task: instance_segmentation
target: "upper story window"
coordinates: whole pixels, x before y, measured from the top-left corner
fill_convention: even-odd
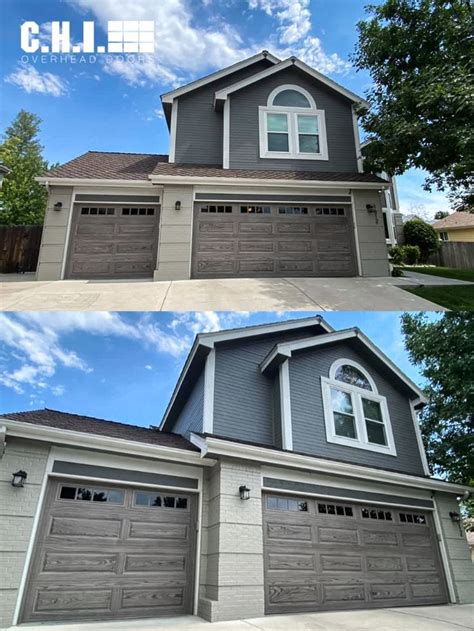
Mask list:
[[[333,363],[329,372],[329,378],[321,377],[326,431],[326,435],[328,442],[379,452],[395,456],[396,452],[386,398],[378,394],[377,387],[373,379],[367,371],[357,363],[347,359],[339,359]]]
[[[260,145],[260,158],[319,160],[328,160],[328,155],[325,120],[325,111],[316,109],[316,104],[312,96],[300,86],[284,85],[273,90],[268,99],[267,105],[259,107]]]

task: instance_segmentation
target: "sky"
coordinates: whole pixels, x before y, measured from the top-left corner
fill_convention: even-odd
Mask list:
[[[349,59],[357,40],[356,23],[363,18],[365,0],[0,0],[0,134],[4,132],[21,108],[37,113],[43,121],[41,135],[45,158],[51,163],[63,163],[89,150],[159,153],[168,153],[168,132],[161,107],[160,94],[266,49],[282,59],[294,55],[363,97],[371,85],[368,73],[356,73]],[[107,20],[135,20],[155,21],[155,53],[138,64],[123,63],[113,55],[110,63],[103,63],[104,56],[98,56],[96,63],[80,63],[81,55],[76,55],[76,63],[51,63],[48,55],[42,64],[40,56],[27,55],[22,64],[23,52],[20,47],[20,25],[29,19],[41,25],[41,43],[47,43],[48,26],[53,20],[70,21],[73,42],[82,42],[82,21],[93,20],[104,44]],[[398,179],[401,210],[431,217],[436,211],[449,209],[448,199],[441,193],[426,193],[421,187],[426,174],[412,169]],[[376,5],[382,0],[370,0]]]
[[[318,315],[322,316],[336,330],[357,326],[403,371],[418,385],[423,386],[423,379],[417,368],[410,363],[400,328],[400,312],[328,312],[324,314],[289,312],[187,312],[130,313],[122,312],[18,312],[0,314],[0,413],[48,408],[143,426],[159,425],[195,336],[199,332],[219,330]],[[428,317],[433,320],[437,315],[431,312]]]

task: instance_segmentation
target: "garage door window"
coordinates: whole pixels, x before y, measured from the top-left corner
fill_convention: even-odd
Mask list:
[[[147,492],[136,492],[134,495],[134,506],[139,507],[148,507],[152,508],[154,507],[178,509],[182,509],[186,510],[188,507],[188,498]]]
[[[361,508],[361,514],[362,518],[383,521],[393,521],[392,514],[390,511],[379,510],[374,508]]]
[[[295,215],[308,215],[308,208],[306,207],[279,207],[278,212],[280,213],[278,214]]]
[[[112,504],[119,504],[123,506],[125,494],[122,490],[85,487],[62,485],[59,492],[59,499],[62,500],[87,501],[98,502],[106,502]]]
[[[392,455],[396,454],[386,398],[378,394],[376,384],[372,378],[362,366],[350,360],[340,359],[332,364],[329,374],[329,378],[321,377],[326,430],[326,435],[328,442]]]
[[[156,213],[154,208],[122,208],[122,216],[152,216]]]
[[[218,205],[208,205],[206,206],[202,206],[200,210],[201,213],[216,213],[220,214],[227,213],[227,214],[232,213],[234,207],[230,206]]]
[[[291,498],[287,498],[275,496],[267,496],[267,508],[271,510],[278,510],[298,512],[308,512],[308,504],[306,501],[302,501],[295,499]]]
[[[81,215],[98,216],[109,215],[115,215],[115,208],[107,208],[87,207],[81,207]]]
[[[352,507],[332,504],[324,504],[318,503],[318,513],[324,515],[330,515],[328,516],[334,515],[348,517],[353,517],[353,511]]]
[[[426,519],[424,515],[408,513],[400,513],[399,516],[400,518],[400,522],[405,523],[424,525],[426,524]]]
[[[265,206],[256,206],[250,205],[252,206],[241,206],[239,211],[243,214],[271,214],[271,207]]]
[[[337,216],[345,216],[345,209],[343,208],[329,207],[316,207],[315,210],[315,215]]]

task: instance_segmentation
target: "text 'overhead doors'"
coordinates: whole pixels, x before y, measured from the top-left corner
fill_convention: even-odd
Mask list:
[[[156,258],[160,210],[158,206],[126,206],[85,204],[75,206],[71,230],[66,277],[72,279],[119,278],[151,278],[156,265]]]
[[[316,276],[355,276],[357,272],[350,204],[316,205],[207,204],[199,203],[195,207],[193,250],[193,278]]]
[[[133,618],[192,613],[196,511],[194,495],[110,485],[87,484],[65,480],[50,482],[35,546],[23,604],[22,621],[47,621]]]
[[[293,498],[267,494],[264,498],[264,536],[266,613],[276,613],[439,604],[448,602],[444,577],[439,556],[437,540],[430,513],[419,510],[345,503],[307,498]]]

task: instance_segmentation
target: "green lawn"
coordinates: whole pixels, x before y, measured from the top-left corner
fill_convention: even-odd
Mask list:
[[[444,307],[450,310],[458,311],[463,310],[474,310],[474,286],[452,285],[446,286],[428,286],[412,288],[402,287],[407,291]]]
[[[401,268],[402,270],[417,272],[442,277],[474,282],[474,270],[466,270],[454,268],[442,267],[429,267],[409,266],[411,267]]]

